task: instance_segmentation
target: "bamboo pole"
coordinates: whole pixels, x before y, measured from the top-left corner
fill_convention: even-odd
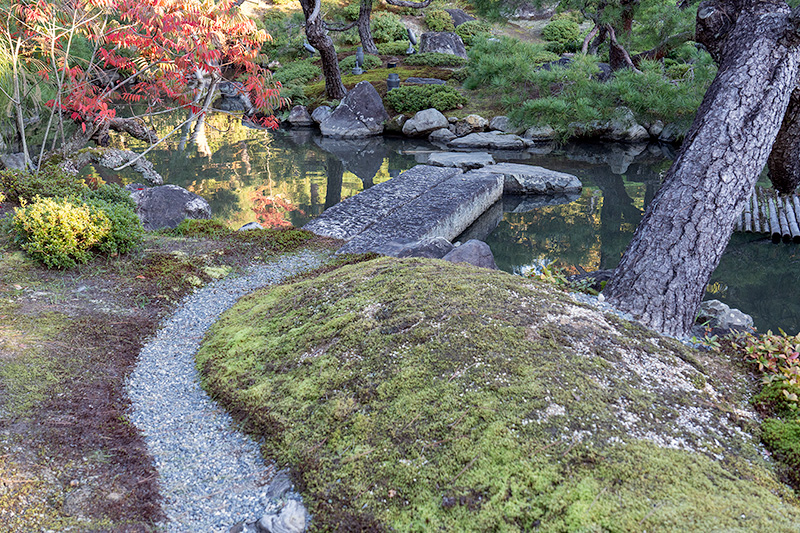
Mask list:
[[[792,241],[796,243],[800,243],[800,226],[798,223],[792,202],[789,196],[785,196],[784,199],[784,204],[791,234]],[[791,195],[795,198],[796,198],[796,195]]]
[[[751,200],[749,197],[745,203],[744,210],[744,224],[743,228],[745,232],[752,232],[752,209]]]
[[[754,190],[752,197],[753,209],[753,228],[754,232],[758,233],[762,233],[761,214],[759,208],[759,201],[758,186]]]
[[[798,221],[800,224],[800,198],[798,198],[798,195],[793,195],[793,196],[792,200],[795,214]]]
[[[741,232],[743,229],[742,221],[743,213],[740,213],[736,218],[735,220],[734,231],[739,232]]]
[[[780,226],[774,199],[772,195],[766,194],[769,214],[769,226],[773,242],[780,242],[781,238],[782,238]]]
[[[792,237],[791,236],[788,222],[788,218],[782,202],[780,196],[776,196],[776,204],[779,216],[779,221],[781,229],[782,239],[785,242],[790,242]]]

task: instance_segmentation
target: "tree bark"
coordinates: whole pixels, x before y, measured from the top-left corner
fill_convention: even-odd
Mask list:
[[[320,52],[322,63],[323,74],[325,78],[326,95],[332,99],[342,99],[346,94],[346,89],[342,83],[338,60],[333,43],[326,30],[320,14],[320,0],[300,0],[306,21],[305,30],[309,43]]]
[[[769,176],[774,188],[784,194],[794,193],[800,183],[800,88],[795,88],[791,95],[790,102],[777,137],[768,160]]]
[[[359,15],[356,25],[358,29],[362,47],[364,52],[374,55],[380,54],[372,36],[370,25],[370,20],[372,9],[372,0],[361,0]]]
[[[722,59],[717,76],[708,90],[680,152],[667,174],[664,184],[648,208],[612,279],[604,292],[611,304],[658,331],[673,335],[686,335],[692,326],[707,283],[717,265],[730,237],[738,208],[751,194],[757,179],[766,162],[780,127],[780,117],[784,117],[800,68],[797,33],[787,4],[744,0],[733,6],[738,15],[720,50]]]

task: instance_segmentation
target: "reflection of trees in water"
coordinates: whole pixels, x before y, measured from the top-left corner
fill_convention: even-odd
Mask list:
[[[711,278],[710,284],[719,283],[720,288],[726,288],[722,294],[708,294],[707,297],[721,300],[729,305],[753,316],[758,329],[764,331],[770,328],[774,331],[779,327],[792,334],[796,334],[800,329],[800,247],[792,244],[773,244],[769,239],[739,233],[734,234],[717,268]]]

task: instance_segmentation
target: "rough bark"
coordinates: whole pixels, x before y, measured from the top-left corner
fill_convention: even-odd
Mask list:
[[[707,284],[728,242],[739,206],[751,194],[758,176],[766,162],[780,127],[780,117],[784,116],[799,70],[800,56],[788,5],[744,0],[733,8],[739,14],[719,49],[721,60],[718,74],[707,93],[677,158],[668,172],[664,184],[648,208],[605,293],[609,302],[656,330],[673,335],[686,335],[690,329]]]
[[[800,89],[795,88],[791,95],[790,102],[777,137],[768,160],[769,175],[774,188],[784,194],[792,194],[800,184]]]
[[[359,15],[356,25],[358,29],[362,48],[364,52],[375,55],[379,54],[378,50],[371,33],[370,24],[370,20],[372,9],[372,0],[361,0]]]
[[[344,97],[347,91],[342,82],[338,61],[333,43],[326,30],[320,14],[320,0],[300,0],[306,21],[305,30],[309,43],[320,52],[322,63],[323,74],[325,78],[326,95],[332,99],[340,99]]]

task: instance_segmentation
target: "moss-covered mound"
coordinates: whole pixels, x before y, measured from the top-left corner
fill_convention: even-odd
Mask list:
[[[757,426],[730,369],[678,344],[577,303],[552,287],[509,275],[439,261],[380,259],[343,268],[316,278],[266,290],[244,299],[213,328],[198,357],[207,388],[265,439],[264,452],[293,469],[317,530],[476,531],[799,531],[800,507],[763,459],[750,431]]]

